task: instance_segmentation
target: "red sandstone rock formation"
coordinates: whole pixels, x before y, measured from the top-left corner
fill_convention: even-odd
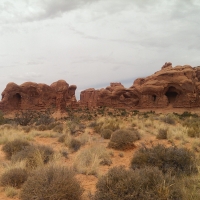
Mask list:
[[[109,87],[99,90],[90,89],[81,92],[80,104],[90,107],[94,106],[104,106],[120,108],[164,108],[169,106],[174,108],[199,107],[200,105],[200,67],[193,68],[189,65],[181,66],[177,66],[173,68],[171,63],[165,63],[160,71],[157,72],[152,75],[145,78],[139,78],[134,81],[133,85],[129,88],[125,88],[119,83],[111,83]]]
[[[137,109],[142,108],[164,108],[168,107],[181,108],[200,107],[200,67],[192,67],[188,65],[172,67],[172,63],[165,63],[160,70],[152,75],[145,78],[140,78],[136,79],[130,88],[126,88],[120,83],[112,83],[104,89],[96,90],[92,88],[82,91],[80,95],[80,101],[77,103],[75,96],[76,85],[69,86],[64,80],[57,81],[49,86],[44,84],[39,84],[31,82],[27,82],[21,85],[18,85],[14,83],[9,83],[6,87],[2,94],[2,100],[0,103],[0,110],[5,111],[30,110],[39,110],[52,109],[63,112],[66,110],[66,107],[73,108],[81,107],[94,108],[101,106],[105,106],[115,108]]]
[[[22,84],[23,85],[18,85],[14,83],[8,83],[5,89],[2,93],[2,100],[0,103],[0,110],[7,112],[22,110],[37,110],[39,111],[49,109],[53,109],[62,112],[66,110],[66,105],[70,106],[72,102],[76,101],[74,94],[76,89],[76,86],[70,86],[64,80],[60,80],[58,81],[53,83],[49,86],[45,84],[39,84],[31,82],[27,82]]]

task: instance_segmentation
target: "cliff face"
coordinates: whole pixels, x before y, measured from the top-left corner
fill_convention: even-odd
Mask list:
[[[80,101],[77,103],[75,96],[76,86],[74,85],[69,86],[63,79],[53,83],[49,86],[45,84],[39,84],[31,82],[27,82],[21,85],[18,85],[10,82],[2,93],[2,99],[0,103],[0,110],[7,112],[10,112],[20,110],[38,110],[53,109],[57,111],[65,112],[66,107],[73,108],[83,107],[84,108],[95,108],[101,106],[105,106],[113,108],[139,109],[142,108],[164,108],[168,107],[175,108],[185,108],[200,107],[200,67],[192,67],[188,65],[172,67],[172,63],[165,63],[160,70],[152,75],[145,78],[140,78],[136,79],[130,88],[126,88],[120,83],[112,83],[104,89],[96,90],[92,88],[82,91],[80,95]]]
[[[2,93],[2,99],[0,103],[0,110],[2,110],[6,112],[9,112],[21,110],[36,110],[40,111],[41,110],[52,109],[57,110],[63,112],[66,110],[66,105],[71,106],[75,100],[76,103],[75,94],[76,86],[71,86],[63,80],[59,80],[59,81],[53,83],[49,86],[45,84],[39,84],[31,82],[27,82],[22,84],[23,85],[18,85],[14,83],[8,83],[5,89]]]
[[[124,88],[124,86],[119,83],[113,83],[108,87],[104,89],[98,90],[86,90],[81,92],[81,96],[80,103],[89,106],[87,107],[104,106],[120,108],[131,108],[129,109],[138,108],[165,108],[169,106],[176,108],[181,108],[200,107],[200,67],[193,68],[189,65],[181,66],[177,66],[173,68],[171,63],[165,63],[161,69],[161,70],[157,72],[152,75],[145,78],[139,78],[134,81],[133,85],[129,88]]]

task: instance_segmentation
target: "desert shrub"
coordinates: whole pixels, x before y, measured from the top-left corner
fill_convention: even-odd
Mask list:
[[[124,199],[131,200],[142,200],[146,199],[151,200],[158,199],[156,200],[171,199],[182,199],[182,191],[178,187],[175,181],[169,174],[164,175],[158,168],[154,167],[146,167],[141,169],[133,170],[130,169],[128,170],[121,166],[119,167],[115,167],[110,169],[107,174],[100,178],[96,186],[97,190],[94,197],[95,200],[120,200]]]
[[[170,114],[167,115],[163,117],[161,117],[161,120],[166,123],[169,124],[175,124],[175,116]]]
[[[39,131],[43,131],[47,130],[47,126],[42,124],[38,126],[37,127],[38,132]]]
[[[133,144],[133,142],[140,139],[140,135],[138,131],[136,130],[120,129],[114,132],[113,132],[109,142],[108,147],[120,150],[124,150],[132,148],[136,145]]]
[[[29,133],[30,132],[32,127],[30,126],[25,126],[24,125],[23,130],[25,133]]]
[[[179,148],[174,146],[172,147],[165,147],[164,145],[158,144],[158,145],[150,147],[146,147],[146,146],[140,148],[134,155],[131,161],[131,168],[136,169],[136,168],[140,168],[146,166],[156,166],[165,173],[169,171],[170,171],[174,174],[179,175],[184,174],[189,175],[197,172],[197,167],[195,158],[195,154],[193,153],[189,150],[185,148]]]
[[[8,197],[12,198],[18,194],[18,190],[16,188],[8,186],[9,187],[5,187],[5,191],[4,191],[7,197]]]
[[[194,114],[190,112],[186,111],[181,114],[175,113],[172,113],[177,116],[181,119],[190,118],[188,117],[198,118],[198,116],[195,112]]]
[[[54,133],[55,132],[57,132],[62,133],[63,131],[63,125],[61,124],[57,125],[53,128]]]
[[[91,123],[87,126],[91,127],[95,127],[97,123],[96,121],[94,121],[90,122]]]
[[[61,150],[60,151],[60,152],[63,157],[68,158],[69,153],[68,152],[67,150],[63,149]]]
[[[22,150],[27,146],[31,145],[30,144],[29,142],[22,139],[15,139],[15,140],[8,142],[2,147],[2,151],[5,153],[7,158],[10,159],[12,156],[13,155]]]
[[[160,128],[158,131],[158,133],[156,137],[158,139],[167,139],[167,135],[168,129],[166,128]]]
[[[103,127],[103,122],[97,122],[99,123],[95,122],[97,123],[93,126],[93,128],[96,133],[100,133],[101,131],[102,125]]]
[[[188,128],[188,129],[187,133],[189,137],[198,137],[199,139],[200,135],[200,128],[198,127],[192,127]]]
[[[72,138],[69,144],[69,148],[73,151],[75,152],[79,150],[81,146],[81,142],[78,140],[74,138]]]
[[[31,170],[48,163],[52,158],[54,153],[53,149],[50,147],[42,145],[36,145],[38,146],[32,145],[27,147],[26,148],[12,156],[11,160],[15,163],[16,162],[24,160],[26,163],[26,168],[29,170]]]
[[[106,121],[104,123],[102,127],[102,128],[107,129],[111,129],[109,130],[115,131],[119,129],[120,127],[119,126],[119,122],[112,118],[110,119],[109,119]]]
[[[28,176],[27,171],[25,169],[19,168],[15,168],[8,170],[3,173],[0,180],[1,181],[1,185],[5,187],[6,186],[8,186],[20,188],[23,183],[27,180]]]
[[[110,139],[111,137],[111,135],[113,131],[109,129],[102,129],[101,132],[101,136],[105,139]]]
[[[48,130],[52,130],[55,126],[59,125],[61,123],[56,122],[58,123],[53,122],[53,123],[48,124],[47,127]]]
[[[48,111],[44,112],[46,113],[41,113],[37,114],[39,115],[36,122],[36,125],[48,125],[54,122],[55,120],[51,117],[51,113]]]
[[[73,166],[76,171],[83,174],[90,175],[96,175],[98,171],[98,167],[101,165],[109,165],[112,163],[110,154],[109,153],[104,146],[98,145],[99,146],[94,146],[87,149],[82,150],[77,156],[75,159]]]
[[[63,143],[64,143],[66,135],[64,134],[63,134],[59,136],[58,141],[58,142]]]
[[[68,125],[67,123],[69,130],[70,134],[73,135],[79,130],[79,126],[77,122],[76,124],[76,121],[70,121],[69,123],[68,121]]]
[[[31,199],[38,200],[52,200],[59,199],[76,200],[80,200],[83,192],[83,190],[79,183],[74,176],[75,175],[73,171],[67,168],[60,166],[47,166],[49,167],[42,168],[35,171],[33,173],[28,179],[24,185],[23,186],[21,191],[20,198],[23,200]]]
[[[33,123],[35,118],[37,117],[37,113],[33,111],[23,111],[16,113],[15,118],[15,122],[20,125],[25,126],[29,125]]]
[[[81,145],[85,145],[90,139],[90,137],[88,133],[89,132],[84,131],[86,132],[82,133],[79,137],[79,141],[81,142]]]

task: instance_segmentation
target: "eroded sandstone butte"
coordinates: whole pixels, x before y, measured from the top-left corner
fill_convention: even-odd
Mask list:
[[[139,109],[142,108],[185,108],[200,107],[200,67],[192,67],[188,65],[172,67],[172,63],[165,63],[160,70],[152,75],[145,78],[140,78],[136,79],[130,88],[126,88],[120,83],[111,83],[108,87],[98,90],[92,88],[82,91],[80,95],[80,101],[77,103],[75,96],[76,86],[74,85],[69,86],[63,79],[53,83],[49,86],[45,84],[39,84],[31,82],[27,82],[21,85],[18,85],[10,82],[2,93],[2,99],[0,103],[0,110],[7,112],[21,110],[39,110],[53,109],[56,111],[66,112],[66,107],[71,108],[96,108],[101,106],[105,106],[113,108]]]
[[[152,75],[145,78],[139,78],[135,80],[133,84],[130,88],[126,88],[120,83],[111,83],[110,86],[104,89],[97,90],[93,89],[88,89],[81,92],[80,97],[80,105],[84,107],[89,107],[89,108],[101,106],[106,106],[116,108],[127,108],[131,109],[148,108],[167,108],[165,107],[183,108],[200,107],[200,67],[192,67],[188,65],[172,67],[172,63],[165,63],[160,70]]]
[[[74,85],[70,86],[67,82],[63,80],[59,80],[59,81],[52,83],[50,86],[45,84],[39,84],[32,82],[27,82],[20,85],[18,85],[14,83],[8,83],[5,89],[2,93],[2,99],[0,103],[0,110],[4,111],[5,112],[9,112],[21,110],[36,110],[40,111],[48,109],[54,109],[54,110],[63,112],[66,110],[66,106],[73,106],[76,102],[75,94],[76,86]]]

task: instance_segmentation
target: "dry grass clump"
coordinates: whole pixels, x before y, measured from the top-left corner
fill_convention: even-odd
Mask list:
[[[70,134],[73,135],[78,131],[79,131],[79,124],[75,121],[69,121],[67,124]]]
[[[48,129],[47,126],[47,125],[42,124],[38,126],[37,125],[37,130],[40,131],[44,131]]]
[[[23,200],[33,199],[36,200],[59,200],[57,199],[64,200],[64,199],[71,200],[80,200],[83,192],[83,190],[78,181],[76,180],[75,175],[73,171],[67,168],[60,166],[49,166],[37,170],[33,172],[31,176],[29,176],[27,181],[26,182],[23,186],[21,191],[20,198]]]
[[[110,139],[113,132],[112,130],[105,128],[106,129],[102,129],[101,132],[101,136],[105,139]]]
[[[79,150],[83,143],[84,145],[86,141],[85,142],[84,138],[82,138],[82,142],[78,139],[75,138],[68,133],[69,134],[63,134],[58,138],[58,142],[62,142],[63,143],[68,147],[69,147],[69,149],[73,152],[75,152]]]
[[[33,145],[26,147],[26,148],[12,156],[11,160],[15,163],[21,161],[25,161],[25,166],[27,170],[31,170],[48,163],[53,157],[54,153],[54,151],[51,147],[42,145]]]
[[[75,159],[74,163],[73,164],[74,169],[79,173],[80,173],[88,175],[96,175],[98,172],[98,167],[101,165],[109,165],[112,163],[110,154],[109,153],[104,146],[100,145],[96,145],[96,146],[91,147],[80,152]]]
[[[200,198],[200,186],[199,188],[200,182],[200,176],[199,172],[196,176],[196,173],[194,176],[190,177],[184,177],[182,181],[182,189],[184,193],[182,194],[184,194],[184,198],[182,199],[187,200],[199,200]]]
[[[86,143],[90,141],[90,137],[88,132],[87,129],[83,132],[85,133],[83,133],[79,136],[79,140],[81,143],[81,145],[85,145]]]
[[[72,138],[68,146],[70,150],[73,150],[71,151],[75,152],[79,150],[81,146],[81,142],[78,140],[74,138]]]
[[[4,191],[7,197],[13,198],[14,197],[19,194],[18,193],[18,192],[16,188],[8,186],[9,187],[6,187]]]
[[[200,127],[190,127],[189,129],[188,127],[188,132],[187,132],[189,137],[193,137],[191,138],[198,137],[199,139],[200,135]]]
[[[4,144],[11,141],[18,139],[28,140],[29,141],[33,140],[33,136],[30,134],[24,134],[24,132],[21,128],[17,126],[13,126],[6,124],[2,126],[1,125],[0,132],[0,144]]]
[[[172,140],[174,139],[179,140],[186,141],[188,137],[187,133],[188,129],[187,127],[183,127],[183,126],[179,124],[175,126],[172,126],[168,127],[168,131],[167,135],[168,139]],[[165,126],[164,128],[166,128]]]
[[[63,131],[63,125],[61,124],[57,125],[53,128],[54,133],[55,132],[62,133]]]
[[[156,200],[171,199],[182,199],[182,191],[178,188],[176,183],[174,179],[168,174],[164,175],[157,167],[146,167],[141,169],[133,170],[126,170],[124,167],[120,166],[116,167],[110,169],[106,175],[100,178],[96,186],[97,190],[94,196],[94,200],[120,200],[124,199],[131,200],[142,200],[146,199],[151,200],[158,199]]]
[[[30,126],[26,126],[22,127],[22,128],[25,133],[29,133],[31,131],[32,127]]]
[[[130,149],[136,146],[132,143],[140,139],[140,135],[138,131],[133,129],[134,130],[124,129],[120,129],[114,132],[113,133],[110,139],[110,141],[108,145],[109,148],[113,148],[119,150],[125,150]]]
[[[174,125],[176,121],[176,119],[175,115],[171,114],[168,114],[162,117],[160,117],[161,121],[162,121],[168,124]]]
[[[193,153],[189,150],[185,148],[179,148],[174,146],[172,147],[165,147],[164,145],[158,144],[158,145],[150,147],[143,146],[135,153],[131,161],[131,168],[133,169],[140,168],[146,166],[156,166],[165,173],[170,171],[172,174],[179,175],[183,174],[188,175],[190,175],[197,172],[197,166],[196,161],[195,154]]]
[[[13,187],[20,188],[23,183],[27,180],[28,176],[27,171],[25,169],[21,168],[12,168],[14,169],[6,170],[2,175],[0,181],[2,186],[9,186]]]
[[[106,129],[110,129],[111,131],[115,131],[119,129],[120,127],[119,121],[118,121],[114,118],[109,118],[111,119],[106,119],[102,127],[102,128]]]
[[[8,142],[4,145],[3,144],[2,150],[6,155],[7,159],[11,159],[12,155],[13,155],[20,151],[24,149],[25,147],[30,146],[30,143],[28,141],[21,139],[15,139],[15,140]]]
[[[160,128],[158,131],[158,133],[156,137],[158,139],[167,139],[167,137],[168,129],[166,128]]]
[[[115,131],[119,129],[120,128],[120,124],[118,120],[116,118],[110,117],[108,118],[101,118],[97,121],[90,124],[90,127],[93,127],[95,132],[99,134],[101,134],[101,131],[104,129],[110,129],[111,131]]]

